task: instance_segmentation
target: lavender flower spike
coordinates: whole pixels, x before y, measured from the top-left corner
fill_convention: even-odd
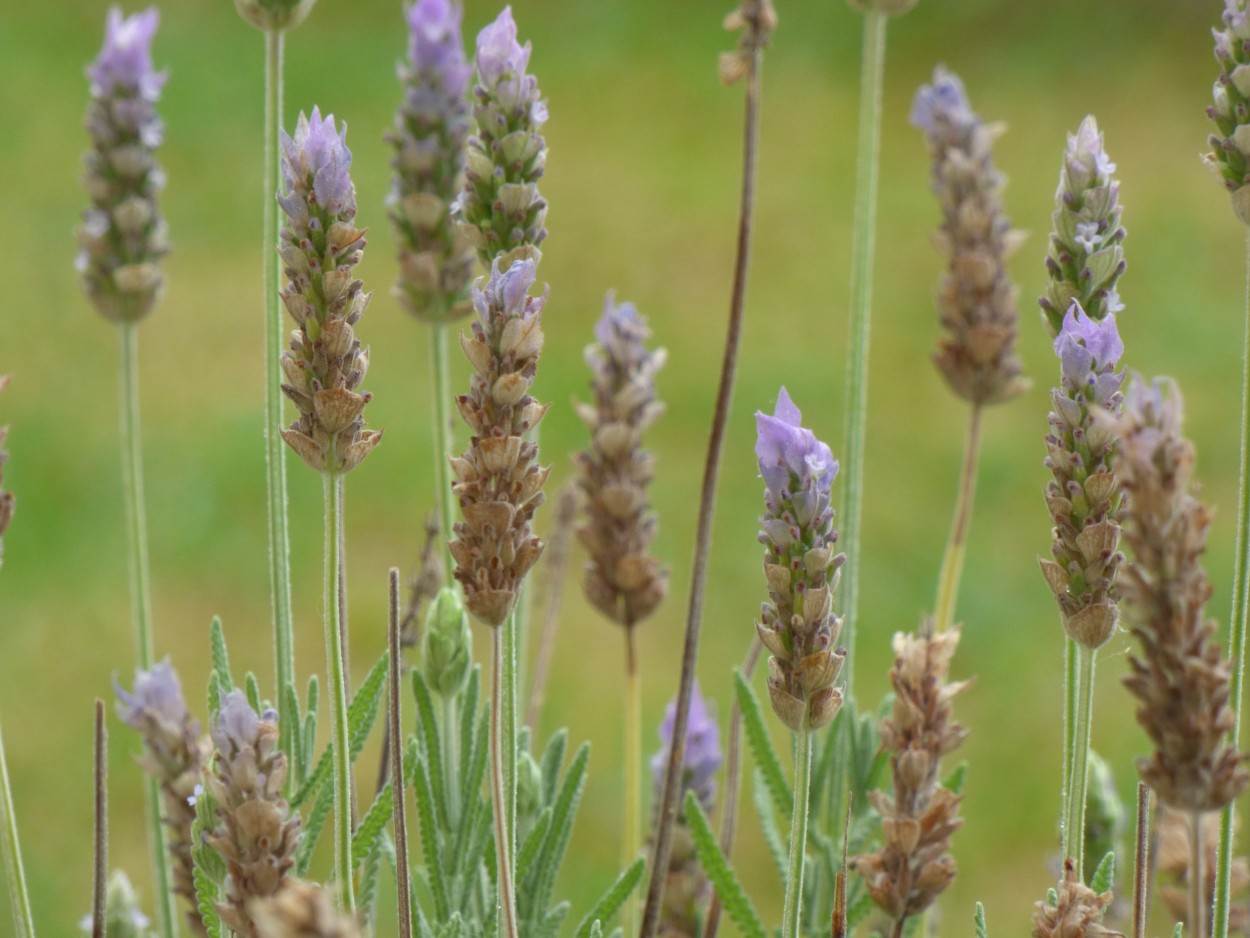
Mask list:
[[[1108,158],[1095,118],[1087,115],[1075,135],[1069,135],[1055,200],[1056,204],[1046,263],[1049,280],[1045,294],[1039,300],[1045,322],[1052,336],[1057,336],[1061,330],[1064,317],[1072,302],[1077,301],[1089,319],[1100,321],[1123,308],[1115,285],[1126,268],[1122,246],[1126,233],[1120,223],[1119,182],[1112,176],[1117,166]]]
[[[450,0],[419,0],[408,7],[409,44],[407,61],[399,66],[399,77],[404,86],[404,99],[395,115],[394,129],[385,137],[396,151],[391,163],[395,178],[386,204],[399,247],[400,277],[394,291],[403,306],[417,318],[430,322],[441,322],[467,315],[472,309],[467,294],[475,250],[449,217],[450,206],[463,184],[465,142],[470,130],[469,108],[466,92],[471,70],[464,57],[461,35],[461,7]]]
[[[91,201],[76,232],[79,248],[75,263],[88,298],[104,318],[120,323],[140,320],[156,305],[164,284],[158,261],[168,252],[167,232],[156,201],[164,185],[164,174],[156,160],[155,150],[162,140],[163,128],[154,108],[166,76],[153,69],[149,48],[159,20],[156,8],[126,18],[114,7],[109,14],[104,47],[87,72],[92,87],[86,122],[92,145],[85,157],[86,171],[84,183]]]
[[[845,658],[845,650],[835,646],[842,622],[832,611],[832,595],[845,555],[833,553],[837,538],[830,501],[832,484],[838,468],[829,447],[800,425],[801,415],[783,386],[780,391],[774,416],[756,412],[757,432],[756,456],[765,485],[765,508],[758,540],[765,546],[764,566],[770,599],[764,606],[757,630],[763,645],[770,651],[768,688],[773,709],[790,730],[817,729],[833,721],[843,696],[833,685]]]
[[[545,167],[546,141],[539,131],[548,115],[535,78],[526,71],[532,47],[519,45],[510,7],[505,7],[495,21],[478,33],[476,51],[476,82],[472,91],[478,133],[469,139],[464,189],[452,209],[454,218],[487,267],[498,257],[503,271],[516,259],[541,260],[539,246],[548,234],[544,226],[547,205],[536,187]]]
[[[382,433],[364,429],[363,410],[372,395],[357,390],[368,368],[368,349],[362,349],[353,329],[372,297],[352,275],[365,247],[364,232],[352,224],[356,214],[355,191],[349,173],[351,155],[345,144],[346,127],[337,131],[332,114],[323,119],[315,106],[309,119],[301,112],[294,136],[281,135],[281,167],[284,189],[277,199],[288,220],[282,230],[279,250],[289,282],[280,297],[299,327],[280,362],[287,381],[281,387],[299,411],[299,419],[282,432],[283,438],[313,469],[334,474],[345,472],[359,464],[379,442]]]
[[[1250,226],[1250,137],[1250,11],[1245,0],[1225,0],[1224,30],[1213,30],[1215,56],[1220,67],[1220,74],[1213,87],[1213,105],[1207,108],[1207,115],[1216,125],[1217,131],[1208,138],[1213,150],[1203,158],[1215,177],[1230,193],[1233,210],[1241,222]]]
[[[1121,495],[1112,468],[1117,446],[1113,432],[1093,418],[1095,410],[1118,416],[1121,410],[1123,374],[1114,371],[1123,350],[1112,311],[1100,322],[1087,317],[1074,299],[1053,345],[1061,364],[1061,385],[1051,391],[1053,411],[1048,415],[1051,431],[1045,439],[1048,455],[1044,463],[1054,477],[1046,486],[1045,497],[1053,523],[1053,561],[1041,560],[1042,571],[1060,607],[1065,630],[1072,639],[1089,649],[1097,648],[1112,636],[1118,619],[1116,573],[1124,555],[1117,549],[1120,537]]]
[[[711,894],[711,886],[697,857],[687,820],[680,812],[687,791],[693,791],[705,813],[712,814],[715,800],[715,777],[722,760],[717,722],[709,712],[696,680],[692,690],[681,780],[681,794],[666,878],[659,933],[673,938],[699,934],[698,927]],[[673,735],[676,707],[675,699],[668,704],[659,733],[662,745],[650,762],[658,805]]]
[[[932,188],[942,207],[943,223],[933,240],[949,266],[939,285],[936,302],[946,335],[939,341],[934,361],[954,393],[975,405],[997,403],[1018,395],[1027,387],[1015,349],[1017,329],[1017,290],[1007,275],[1006,262],[1024,238],[1021,232],[1012,229],[1000,203],[1004,179],[994,166],[990,149],[1000,130],[984,124],[972,110],[958,77],[938,66],[932,84],[921,87],[916,96],[909,119],[927,135],[933,165]]]

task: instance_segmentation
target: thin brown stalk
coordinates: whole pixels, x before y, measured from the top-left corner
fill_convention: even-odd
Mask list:
[[[1190,865],[1188,876],[1189,910],[1189,930],[1191,938],[1206,938],[1207,912],[1203,899],[1206,888],[1206,878],[1204,872],[1204,850],[1202,826],[1202,812],[1192,809],[1189,813],[1189,831]]]
[[[107,808],[107,734],[104,716],[104,702],[97,697],[94,712],[94,845],[92,923],[92,938],[105,938],[105,913],[108,867],[107,845],[108,839]]]
[[[720,846],[725,857],[731,858],[736,832],[741,770],[741,711],[735,694],[731,708],[728,732],[724,803],[721,821]],[[716,938],[722,908],[719,893],[713,892],[704,928],[703,938]],[[763,646],[757,637],[753,637],[742,667],[743,677],[750,682]]]
[[[1139,782],[1137,788],[1137,808],[1134,857],[1133,917],[1132,933],[1133,938],[1146,938],[1146,917],[1148,905],[1150,864],[1149,821],[1150,789],[1145,783]]]
[[[717,484],[725,432],[732,397],[742,322],[750,244],[758,134],[758,94],[762,49],[756,46],[750,56],[746,80],[742,186],[736,257],[725,349],[702,483],[690,596],[671,746],[664,776],[663,794],[658,810],[654,849],[640,937],[651,938],[656,934],[668,866],[678,797],[703,607]]]
[[[389,656],[388,669],[389,685],[388,728],[394,814],[393,819],[395,843],[399,934],[400,938],[412,938],[410,887],[406,822],[406,802],[402,756],[403,752],[402,737],[400,683],[401,678],[400,573],[396,567],[389,570],[389,625],[388,634]]]
[[[546,548],[543,569],[544,575],[536,584],[534,605],[542,610],[542,624],[528,699],[525,722],[533,735],[536,731],[545,697],[546,684],[554,651],[565,574],[567,570],[570,544],[578,503],[576,483],[569,482],[560,490],[554,526]]]
[[[506,803],[503,758],[503,703],[504,637],[502,628],[492,628],[493,662],[490,725],[490,751],[492,804],[495,820],[495,840],[500,912],[503,938],[519,938],[513,889],[512,856],[512,835],[509,829],[511,814]]]

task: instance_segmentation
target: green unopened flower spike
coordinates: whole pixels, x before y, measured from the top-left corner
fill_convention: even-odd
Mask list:
[[[163,137],[163,125],[154,108],[167,75],[152,68],[150,45],[159,21],[156,8],[126,18],[114,7],[109,14],[104,48],[88,70],[92,93],[85,123],[93,145],[85,156],[86,172],[84,181],[91,203],[77,231],[79,251],[75,262],[87,297],[104,318],[116,322],[134,322],[149,313],[161,295],[164,280],[158,263],[169,250],[166,227],[156,202],[166,178],[154,154]]]
[[[302,23],[317,0],[235,0],[236,10],[247,23],[264,32],[283,32],[294,28]]]
[[[472,638],[467,615],[458,592],[452,588],[444,587],[438,591],[427,612],[422,642],[422,672],[429,687],[444,698],[455,697],[466,687],[472,666]]]
[[[495,21],[478,33],[476,51],[476,82],[472,90],[473,112],[479,131],[468,140],[464,189],[452,210],[462,232],[476,249],[486,268],[498,257],[503,272],[517,259],[541,260],[540,245],[548,233],[544,225],[547,206],[536,185],[544,172],[547,142],[539,131],[549,116],[535,77],[526,72],[531,50],[530,43],[520,46],[510,7],[505,7]]]
[[[149,918],[141,911],[137,893],[124,871],[116,870],[110,875],[106,890],[104,918],[104,935],[108,938],[150,938],[154,935]],[[79,928],[85,934],[92,935],[93,925],[92,917],[89,913],[80,921]]]
[[[1215,56],[1221,72],[1213,87],[1213,103],[1206,111],[1219,131],[1208,138],[1213,150],[1205,156],[1204,161],[1213,174],[1230,193],[1233,210],[1242,223],[1250,225],[1250,104],[1250,12],[1247,8],[1247,0],[1225,0],[1224,30],[1213,30]]]
[[[378,444],[382,432],[364,429],[363,409],[373,395],[357,391],[368,367],[369,355],[352,331],[372,297],[352,275],[365,247],[364,231],[355,227],[356,198],[349,172],[351,155],[345,144],[346,127],[336,131],[332,114],[323,119],[315,106],[309,119],[301,113],[294,136],[282,135],[281,160],[284,188],[277,201],[287,217],[279,249],[289,282],[280,297],[300,328],[292,333],[290,349],[280,359],[287,382],[281,387],[298,409],[300,418],[282,433],[284,439],[311,468],[337,475],[358,465]]]

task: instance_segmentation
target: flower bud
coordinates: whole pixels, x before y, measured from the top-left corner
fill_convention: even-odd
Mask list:
[[[472,638],[467,615],[457,591],[444,586],[431,603],[426,617],[422,653],[422,671],[428,685],[443,698],[450,699],[459,695],[466,685],[472,665]]]
[[[235,0],[236,9],[242,18],[251,25],[264,32],[284,32],[301,24],[317,0]]]

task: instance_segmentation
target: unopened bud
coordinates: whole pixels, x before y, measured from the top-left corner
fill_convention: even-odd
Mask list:
[[[242,18],[251,25],[264,32],[282,32],[295,27],[302,23],[316,0],[235,0],[235,6]]]
[[[443,587],[431,604],[426,618],[423,647],[422,666],[427,683],[435,692],[448,699],[458,696],[467,684],[472,662],[472,639],[467,616],[460,598],[454,589]]]

